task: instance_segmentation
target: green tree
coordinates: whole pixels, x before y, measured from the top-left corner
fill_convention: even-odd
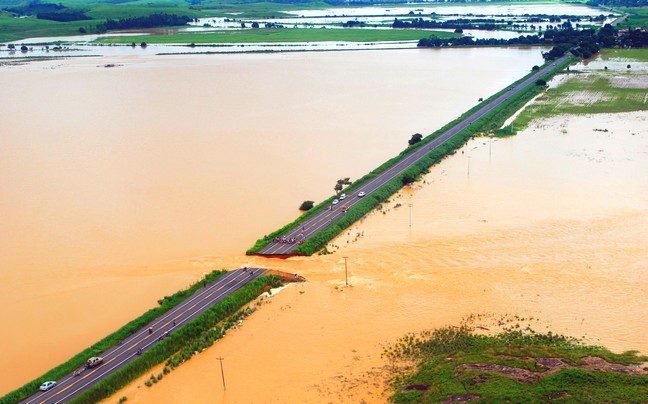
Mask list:
[[[420,133],[415,133],[417,134],[412,135],[411,139],[407,142],[410,146],[415,144],[421,141],[423,137]]]
[[[538,79],[535,84],[538,86],[546,86],[547,84],[547,82],[546,81],[542,79]]]
[[[251,27],[254,28],[259,28],[259,26],[258,22],[252,22]]]
[[[303,211],[307,211],[313,208],[314,204],[314,201],[308,200],[307,200],[303,202],[302,203],[299,208],[299,210]]]
[[[335,192],[338,194],[341,192],[345,185],[349,185],[353,182],[350,181],[350,177],[348,177],[341,179],[337,180],[337,182],[334,188]]]
[[[407,185],[416,181],[416,176],[410,172],[405,172],[402,177],[401,180],[403,184],[403,185]]]

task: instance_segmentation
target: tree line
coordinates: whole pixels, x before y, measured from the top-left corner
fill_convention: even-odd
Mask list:
[[[605,20],[606,16],[602,14],[598,16],[546,15],[540,15],[532,16],[527,14],[524,19],[514,21],[502,19],[484,18],[473,18],[475,19],[460,18],[442,21],[438,21],[433,19],[427,20],[421,17],[407,20],[401,20],[395,18],[392,24],[392,28],[396,28],[405,29],[409,28],[422,29],[470,29],[493,30],[509,27],[517,29],[523,26],[521,23],[532,23],[549,22],[553,23],[576,22],[601,22]],[[532,24],[531,29],[535,28]]]
[[[158,13],[147,16],[115,20],[109,19],[105,22],[97,25],[97,32],[105,32],[109,30],[126,29],[152,28],[170,26],[180,26],[185,25],[194,19],[187,16],[180,16],[173,14],[161,13]]]
[[[633,47],[648,47],[648,32],[637,29],[621,33],[608,23],[599,30],[591,29],[578,30],[573,28],[569,22],[564,22],[559,29],[547,29],[543,34],[529,35],[508,39],[474,39],[470,37],[450,38],[439,38],[434,35],[428,38],[421,39],[418,43],[419,47],[469,46],[518,45],[554,45],[550,51],[543,53],[543,57],[547,60],[552,60],[560,57],[569,51],[576,56],[584,58],[589,58],[594,55],[602,48],[620,47],[624,48]]]

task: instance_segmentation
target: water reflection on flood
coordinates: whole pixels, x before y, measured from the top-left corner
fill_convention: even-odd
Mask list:
[[[88,56],[147,56],[177,54],[245,53],[312,51],[362,50],[405,49],[415,49],[418,41],[362,42],[351,42],[332,41],[328,42],[290,43],[219,44],[201,44],[193,46],[178,44],[149,44],[141,47],[141,42],[133,46],[129,45],[101,45],[81,43],[72,43],[64,46],[59,50],[48,49],[41,45],[29,45],[29,52],[0,50],[0,58],[5,57],[10,59],[44,57],[54,58]],[[38,41],[30,39],[20,43],[33,44],[40,44],[40,38]],[[146,35],[141,35],[142,42],[146,42]]]

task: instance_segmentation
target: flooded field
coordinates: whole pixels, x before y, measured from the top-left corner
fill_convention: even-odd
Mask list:
[[[227,55],[204,57],[81,59],[1,67],[0,84],[10,96],[0,99],[4,113],[0,125],[0,210],[5,213],[0,233],[0,303],[11,326],[0,335],[1,360],[0,392],[4,393],[37,376],[156,304],[155,300],[199,279],[209,269],[257,265],[304,275],[309,281],[281,291],[221,342],[176,370],[150,390],[136,381],[107,402],[126,396],[133,403],[218,402],[381,402],[386,363],[379,357],[383,346],[410,332],[455,323],[470,313],[511,313],[540,318],[540,325],[619,351],[635,349],[648,353],[646,304],[648,249],[644,241],[648,230],[648,113],[555,118],[535,123],[515,137],[492,142],[479,138],[437,166],[419,183],[403,192],[333,242],[331,255],[281,260],[242,256],[255,239],[293,219],[302,200],[329,197],[336,179],[345,176],[357,178],[403,148],[413,132],[427,134],[522,75],[541,60],[538,49],[455,49],[267,55]],[[223,392],[218,357],[223,357],[227,389]],[[351,287],[345,287],[345,255]]]
[[[338,177],[357,178],[403,149],[414,132],[429,133],[526,73],[541,57],[539,49],[485,49],[425,50],[249,55],[91,58],[0,66],[0,85],[8,96],[0,98],[3,118],[0,122],[0,185],[0,210],[4,213],[0,236],[0,304],[11,327],[0,335],[0,345],[8,348],[0,360],[0,369],[13,369],[0,379],[0,392],[7,392],[51,368],[156,304],[156,300],[201,278],[208,269],[245,265],[250,259],[241,255],[256,239],[293,219],[303,199],[321,200],[329,196]],[[271,261],[262,265],[272,266],[286,263]]]
[[[648,352],[646,304],[648,248],[643,240],[648,232],[648,180],[643,174],[648,168],[648,112],[626,114],[555,118],[536,123],[518,136],[489,144],[487,139],[472,140],[460,153],[444,161],[412,189],[404,190],[380,211],[374,213],[331,243],[341,247],[332,255],[282,260],[250,259],[244,262],[300,273],[310,281],[282,290],[239,328],[206,352],[192,359],[151,389],[142,386],[142,379],[115,395],[111,402],[122,396],[135,403],[199,402],[196,397],[231,403],[336,402],[384,402],[383,383],[389,364],[380,358],[382,347],[407,333],[455,323],[470,313],[516,314],[538,318],[537,328],[584,338],[587,343],[604,345],[617,352],[633,349]],[[212,257],[213,265],[237,265],[242,258]],[[222,390],[218,357],[224,357],[227,391]],[[345,287],[344,256],[348,265],[350,287]],[[412,204],[411,231],[408,204]]]

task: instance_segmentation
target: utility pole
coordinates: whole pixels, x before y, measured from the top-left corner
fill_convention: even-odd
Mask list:
[[[489,136],[489,163],[491,159],[491,152],[493,139],[493,135],[491,133]]]
[[[470,164],[471,156],[467,156],[468,160],[468,171],[467,173],[469,178],[470,172]]]
[[[348,287],[348,272],[347,261],[348,257],[346,256],[344,256],[345,266],[345,283]]]
[[[224,390],[226,390],[225,379],[224,374],[223,365],[222,361],[225,359],[221,357],[215,358],[220,361],[220,365],[222,377],[222,381]]]
[[[413,204],[412,203],[408,203],[409,211],[409,226],[411,232],[412,222],[412,208]]]

